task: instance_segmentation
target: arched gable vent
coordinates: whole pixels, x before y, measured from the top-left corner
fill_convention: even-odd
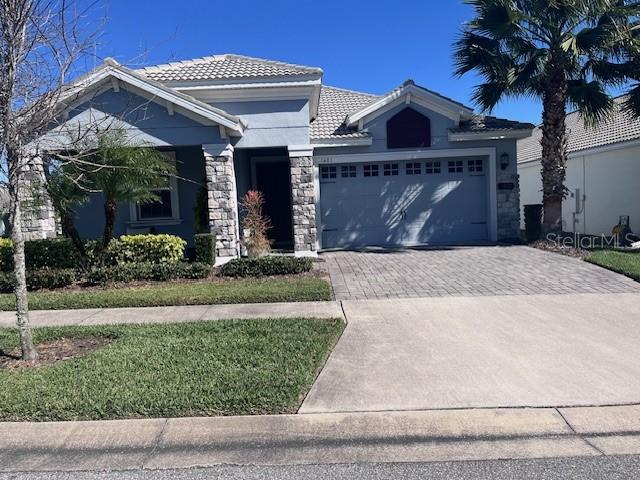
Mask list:
[[[423,115],[414,109],[407,107],[388,120],[387,125],[387,148],[391,149],[404,148],[422,148],[431,146],[431,127],[429,118]]]

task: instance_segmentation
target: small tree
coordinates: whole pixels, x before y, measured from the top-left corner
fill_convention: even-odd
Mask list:
[[[38,190],[38,185],[34,185],[33,167],[39,166],[38,153],[34,142],[55,123],[60,113],[59,102],[66,90],[65,85],[69,76],[74,74],[84,56],[93,50],[93,34],[88,34],[83,31],[88,26],[87,7],[70,0],[62,0],[54,2],[47,0],[2,0],[0,7],[0,103],[0,165],[2,169],[2,178],[6,179],[11,207],[12,238],[14,250],[14,263],[16,307],[16,318],[23,360],[36,361],[38,356],[33,344],[29,321],[24,249],[23,216],[23,204],[31,195],[30,189]]]
[[[256,258],[267,254],[270,250],[270,242],[267,236],[267,232],[270,228],[270,220],[263,215],[264,197],[260,191],[255,190],[251,190],[246,193],[241,202],[241,207],[244,217],[242,225],[245,232],[243,243],[247,250],[247,253],[250,258]]]
[[[86,157],[88,183],[93,190],[102,192],[104,199],[105,223],[102,242],[105,248],[113,237],[114,227],[119,205],[123,203],[151,202],[159,199],[155,191],[160,188],[166,187],[170,177],[175,175],[175,166],[169,161],[165,155],[143,143],[137,143],[127,138],[126,130],[116,127],[99,132],[96,136],[96,149]]]

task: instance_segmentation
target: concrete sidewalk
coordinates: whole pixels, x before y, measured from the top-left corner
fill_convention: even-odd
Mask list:
[[[30,312],[31,324],[36,327],[49,326],[115,324],[122,323],[136,324],[188,322],[206,320],[277,318],[291,318],[295,317],[310,318],[344,318],[340,302],[300,302],[293,303],[232,304],[228,305],[180,306],[129,308],[35,311]],[[0,312],[0,327],[15,327],[15,312]]]
[[[640,454],[640,406],[615,407],[472,410],[266,416],[132,420],[92,422],[30,423],[0,423],[0,472],[36,471],[119,470],[181,468],[226,464],[259,465],[328,464],[361,462],[419,462]]]

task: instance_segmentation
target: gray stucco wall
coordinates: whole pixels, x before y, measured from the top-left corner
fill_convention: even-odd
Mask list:
[[[194,224],[194,208],[196,199],[205,178],[204,159],[201,147],[182,147],[175,148],[178,180],[178,195],[181,224],[177,225],[158,226],[153,228],[155,233],[164,233],[181,236],[191,245],[195,231]],[[77,222],[77,227],[81,236],[87,239],[93,239],[101,237],[104,226],[103,199],[102,194],[95,194],[89,202],[78,209]],[[119,208],[115,228],[115,236],[126,234],[130,220],[130,209],[129,204],[121,204]]]
[[[291,145],[301,145],[309,143],[309,107],[308,100],[299,100],[261,101],[231,102],[212,103],[213,106],[220,108],[227,112],[240,117],[247,122],[248,126],[243,135],[235,144],[236,148],[276,147]]]

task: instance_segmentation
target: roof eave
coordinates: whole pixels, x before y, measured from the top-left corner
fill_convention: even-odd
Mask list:
[[[515,139],[517,140],[527,138],[531,136],[534,129],[497,130],[476,131],[462,132],[453,132],[451,130],[448,134],[448,140],[451,142],[476,141],[481,140],[494,140]]]

